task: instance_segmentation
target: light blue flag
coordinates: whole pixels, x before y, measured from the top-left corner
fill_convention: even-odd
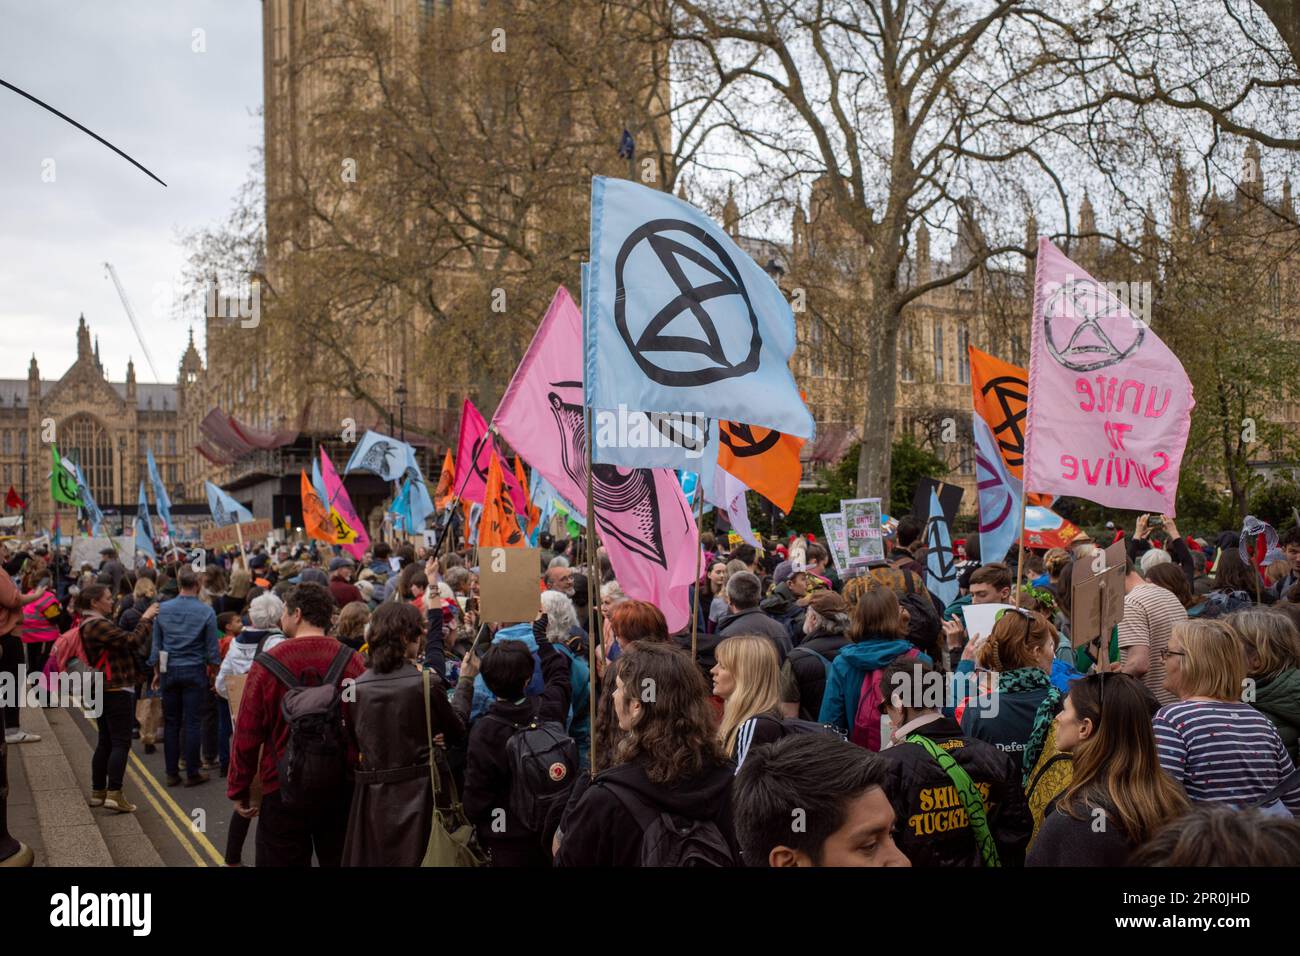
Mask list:
[[[319,459],[313,460],[311,480],[314,490],[327,511],[332,503],[326,489],[319,463]]]
[[[584,300],[585,398],[590,408],[696,414],[771,428],[806,439],[814,435],[813,419],[801,399],[788,365],[796,340],[793,312],[773,280],[708,215],[669,194],[625,180],[593,177],[589,274]]]
[[[172,522],[170,511],[170,500],[152,452],[151,447],[146,448],[149,479],[154,493],[156,509],[164,525],[164,533],[170,533]]]
[[[394,529],[413,534],[424,529],[429,517],[436,512],[424,483],[413,480],[408,476],[403,481],[397,494],[387,510],[395,516]]]
[[[574,507],[563,498],[549,481],[533,469],[531,489],[533,502],[545,513],[549,510],[550,515],[560,510],[585,529],[585,518],[579,515]],[[539,528],[542,523],[539,519]]]
[[[205,481],[205,487],[209,508],[213,518],[217,525],[222,526],[238,522],[248,522],[254,520],[251,512],[232,498],[229,494],[218,486],[209,481]]]
[[[929,519],[926,529],[927,558],[926,563],[926,587],[946,606],[955,601],[959,593],[959,584],[950,530],[936,491],[932,487],[929,509]]]
[[[72,460],[71,465],[91,528],[91,536],[98,536],[103,520],[103,514],[92,495],[78,464]]]
[[[157,556],[153,542],[153,531],[149,513],[144,482],[142,481],[139,486],[138,510],[134,520],[134,534],[133,553],[143,552],[157,562]]]
[[[346,475],[356,470],[374,473],[387,481],[398,481],[413,468],[419,476],[419,468],[416,462],[414,449],[409,444],[382,434],[372,429],[367,431],[358,443],[342,473]]]
[[[408,532],[412,531],[412,521],[410,511],[410,483],[404,480],[398,492],[386,510],[388,514],[393,515],[393,526],[395,530]]]

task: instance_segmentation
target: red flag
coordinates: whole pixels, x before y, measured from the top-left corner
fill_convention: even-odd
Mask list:
[[[6,496],[5,502],[6,508],[25,510],[26,506],[26,502],[18,495],[15,488],[11,485]]]

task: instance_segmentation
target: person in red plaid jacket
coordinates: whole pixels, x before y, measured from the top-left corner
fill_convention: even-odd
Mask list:
[[[104,806],[119,812],[134,812],[137,808],[123,796],[122,782],[130,750],[134,711],[132,690],[139,681],[138,662],[148,644],[159,605],[154,604],[144,611],[135,629],[129,632],[122,630],[108,618],[113,609],[113,592],[108,586],[96,584],[85,588],[79,596],[81,610],[80,637],[85,654],[85,664],[104,674],[103,711],[98,722],[98,743],[92,759],[92,788],[90,806]]]

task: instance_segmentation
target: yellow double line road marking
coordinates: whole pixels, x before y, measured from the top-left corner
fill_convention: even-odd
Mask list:
[[[139,789],[197,866],[208,866],[208,863],[196,848],[196,844],[219,866],[225,866],[225,858],[207,838],[205,834],[194,827],[192,818],[178,805],[135,752],[130,749],[128,770]],[[151,793],[146,781],[152,784],[153,788],[162,799],[162,803]],[[89,718],[90,725],[97,729],[99,721]]]
[[[180,832],[184,832],[219,866],[225,866],[225,858],[207,838],[205,834],[194,827],[192,818],[180,807],[133,750],[129,757],[132,767],[143,788],[143,781],[148,779],[166,806],[174,813],[175,819],[180,821],[181,827],[179,832],[174,820],[163,809],[146,790],[146,797],[154,806],[174,833],[180,838]],[[182,844],[198,865],[208,865],[189,843],[181,839]]]

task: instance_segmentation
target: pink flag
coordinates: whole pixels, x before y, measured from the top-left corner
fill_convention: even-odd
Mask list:
[[[632,469],[597,464],[593,470],[593,493],[601,543],[607,550],[615,575],[628,596],[653,603],[663,612],[671,633],[690,626],[690,592],[699,552],[696,528],[676,474],[670,469]],[[494,421],[501,435],[554,486],[559,495],[583,513],[587,498],[587,437],[584,416],[581,314],[563,286],[556,293],[499,406]]]
[[[464,403],[461,417],[453,486],[453,490],[462,500],[484,504],[487,474],[493,445],[487,424],[475,406],[467,399]],[[511,495],[517,514],[527,514],[527,498],[512,470],[503,469],[503,480]]]
[[[1040,239],[1035,284],[1024,467],[1024,491],[1077,496],[1111,507],[1174,514],[1177,485],[1194,405],[1192,386],[1179,360],[1142,319],[1135,316],[1105,284],[1097,282],[1045,239]]]
[[[328,497],[327,508],[332,512],[336,512],[343,522],[342,526],[335,523],[342,536],[352,538],[349,542],[341,544],[343,548],[357,560],[362,559],[370,542],[364,523],[354,508],[330,458],[322,445],[320,450],[322,475]],[[354,535],[347,535],[348,530],[353,531]]]

